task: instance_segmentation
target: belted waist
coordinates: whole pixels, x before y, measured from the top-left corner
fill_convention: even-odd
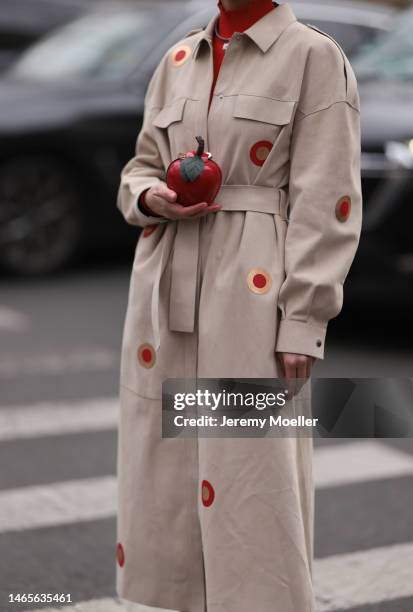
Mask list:
[[[171,267],[171,282],[169,312],[169,329],[173,331],[186,332],[190,333],[194,331],[199,252],[199,246],[200,218],[196,219],[187,219],[177,222],[177,229],[174,242]],[[287,194],[284,190],[271,187],[248,185],[222,185],[215,199],[217,203],[222,205],[222,211],[249,211],[276,214],[287,220]],[[157,275],[154,281],[152,300],[152,320],[155,350],[159,348],[160,343],[159,320],[159,286],[167,254],[163,252]]]
[[[284,190],[271,187],[248,185],[222,185],[216,197],[216,202],[222,205],[222,210],[235,211],[250,211],[274,214],[278,214],[286,218],[287,213],[286,209],[287,201],[287,194]]]

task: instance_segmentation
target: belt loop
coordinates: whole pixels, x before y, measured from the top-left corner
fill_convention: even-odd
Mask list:
[[[288,222],[289,220],[289,205],[290,205],[288,192],[284,189],[279,189],[280,197],[280,214],[282,218]]]
[[[173,331],[193,332],[195,327],[195,306],[197,290],[197,278],[199,251],[199,218],[178,221],[177,232],[175,238],[172,266],[169,312],[169,329]]]
[[[167,242],[166,231],[162,238],[163,243],[160,257],[153,284],[151,300],[151,316],[153,335],[153,343],[156,351],[160,348],[160,333],[159,310],[159,303],[160,285],[166,259],[167,252]]]

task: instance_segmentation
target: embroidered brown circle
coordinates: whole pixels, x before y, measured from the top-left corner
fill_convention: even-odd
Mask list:
[[[250,152],[250,158],[253,163],[258,166],[262,166],[269,154],[273,146],[271,142],[266,140],[262,140],[257,142],[251,147]]]

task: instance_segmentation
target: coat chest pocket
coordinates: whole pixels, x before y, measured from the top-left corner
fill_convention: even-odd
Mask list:
[[[263,166],[267,167],[266,160],[274,156],[280,159],[288,153],[288,147],[291,134],[292,120],[296,102],[291,100],[280,100],[261,96],[240,94],[235,97],[232,113],[234,129],[237,141],[232,144],[237,147],[241,154],[243,162],[243,173],[250,181],[257,180],[264,170]]]
[[[184,97],[182,97],[163,107],[153,119],[153,125],[161,130],[165,130],[168,137],[172,160],[181,153],[185,153],[189,150],[195,149],[196,143],[195,137],[196,127],[195,121],[196,113],[196,107],[197,101]]]
[[[290,123],[294,109],[295,101],[286,101],[257,96],[240,94],[235,99],[233,114],[234,117],[272,125],[283,126]]]
[[[295,102],[288,100],[286,101],[252,95],[239,94],[235,99],[233,111],[233,116],[237,122],[240,122],[240,127],[247,138],[253,142],[262,140],[274,142],[283,129],[291,123]]]

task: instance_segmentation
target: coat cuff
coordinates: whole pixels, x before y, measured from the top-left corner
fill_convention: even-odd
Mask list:
[[[275,351],[278,352],[284,352],[300,354],[312,356],[320,359],[324,359],[324,349],[327,326],[320,326],[296,320],[286,319],[280,319]]]
[[[143,228],[149,225],[153,225],[153,224],[166,222],[169,220],[164,217],[147,214],[139,205],[139,201],[142,195],[146,190],[155,185],[159,184],[160,180],[152,180],[141,186],[138,194],[136,194],[135,207],[135,215],[138,225]]]
[[[146,194],[149,189],[150,188],[148,188],[141,192],[141,193],[139,197],[138,198],[138,207],[141,212],[147,216],[154,216],[162,219],[162,215],[155,214],[148,206],[145,199]]]

